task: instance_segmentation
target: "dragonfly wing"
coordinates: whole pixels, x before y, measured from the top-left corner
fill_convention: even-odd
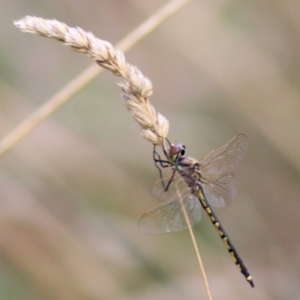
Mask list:
[[[237,135],[222,147],[212,152],[205,157],[200,164],[201,180],[203,184],[204,192],[208,202],[213,206],[220,207],[228,206],[232,201],[236,193],[236,184],[235,177],[233,173],[236,169],[243,158],[248,147],[248,138],[244,135]]]
[[[157,199],[165,202],[170,200],[170,195],[169,191],[165,191],[163,186],[169,182],[166,180],[159,179],[155,181],[151,189],[151,194]]]
[[[159,234],[171,232],[176,232],[181,231],[187,229],[187,226],[183,211],[179,199],[166,203],[160,205],[156,207],[148,212],[143,214],[139,220],[138,225],[140,231],[147,234]],[[182,201],[183,206],[184,206],[190,221],[191,227],[198,223],[201,217],[201,206],[199,200],[192,194],[188,194]]]
[[[217,207],[224,207],[230,205],[236,193],[236,182],[235,177],[233,173],[226,173],[228,174],[224,174],[214,181],[209,181],[206,183],[202,184],[205,196],[210,205]]]
[[[200,163],[202,175],[205,177],[215,176],[216,177],[225,173],[230,173],[235,171],[238,165],[242,160],[248,147],[248,139],[246,135],[239,134],[222,147],[208,154]]]
[[[178,198],[177,191],[179,190],[183,198],[186,197],[182,194],[188,195],[191,191],[187,188],[187,184],[185,182],[177,172],[173,178],[172,182],[169,186],[168,190],[166,192],[164,189],[168,184],[169,180],[171,179],[171,175],[162,179],[159,179],[155,181],[151,190],[152,195],[159,200],[166,202],[167,201],[169,202]]]

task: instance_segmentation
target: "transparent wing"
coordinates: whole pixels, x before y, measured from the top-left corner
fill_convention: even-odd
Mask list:
[[[244,135],[237,135],[222,147],[208,154],[200,163],[200,168],[203,184],[204,193],[209,203],[214,206],[221,207],[229,205],[232,201],[236,192],[236,184],[235,177],[233,173],[236,169],[243,158],[248,147],[248,138]]]
[[[248,147],[248,138],[244,135],[238,135],[232,139],[226,144],[222,147],[209,153],[200,163],[201,167],[202,175],[212,176],[216,177],[225,173],[229,173],[235,171],[238,165],[242,160]]]
[[[235,177],[233,173],[227,173],[217,179],[217,180],[213,181],[209,181],[206,183],[202,184],[205,196],[210,205],[217,207],[224,207],[230,205],[230,204],[235,196],[236,192],[236,182]]]
[[[164,185],[166,187],[168,183],[171,178],[171,174],[163,179],[159,179],[155,181],[151,190],[152,195],[159,200],[163,201],[167,201],[169,202],[176,199],[178,197],[177,192],[178,190],[182,196],[186,195],[191,192],[190,191],[185,182],[182,178],[177,172],[173,178],[172,182],[169,187],[167,191],[164,190]],[[162,180],[165,184],[163,185]]]
[[[176,200],[166,203],[162,204],[156,207],[148,212],[143,214],[139,220],[138,225],[140,231],[147,234],[159,234],[171,232],[176,232],[181,231],[187,229],[187,226],[183,211],[179,199],[174,199]],[[201,220],[201,206],[199,201],[193,194],[188,194],[182,201],[188,216],[192,227]]]

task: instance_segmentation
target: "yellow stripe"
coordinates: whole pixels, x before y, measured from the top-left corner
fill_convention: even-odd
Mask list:
[[[241,259],[234,248],[231,245],[231,243],[228,236],[227,235],[224,231],[221,225],[214,214],[214,213],[207,202],[200,186],[195,191],[195,195],[197,196],[200,201],[202,206],[206,212],[211,221],[218,232],[229,253],[237,267],[240,271],[245,277],[252,287],[254,287],[254,284],[252,280],[252,277],[243,263]]]

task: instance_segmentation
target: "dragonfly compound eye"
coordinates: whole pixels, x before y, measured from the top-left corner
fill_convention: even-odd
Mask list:
[[[181,145],[180,155],[183,156],[185,155],[186,151],[186,146],[185,145]]]

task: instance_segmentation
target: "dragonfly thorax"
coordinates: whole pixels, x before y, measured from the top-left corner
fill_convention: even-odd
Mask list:
[[[199,162],[195,159],[190,157],[180,157],[176,165],[173,165],[184,179],[188,185],[190,187],[194,189],[196,185],[196,183],[200,181],[201,179],[200,166]]]
[[[200,167],[200,166],[199,162],[195,159],[190,157],[185,157],[186,149],[185,145],[181,144],[173,144],[170,146],[169,153],[169,159],[171,163],[172,161],[172,168],[174,172],[179,172],[179,174],[183,177],[186,182],[188,186],[194,189],[195,186],[197,181],[199,180],[201,176],[199,171]]]

